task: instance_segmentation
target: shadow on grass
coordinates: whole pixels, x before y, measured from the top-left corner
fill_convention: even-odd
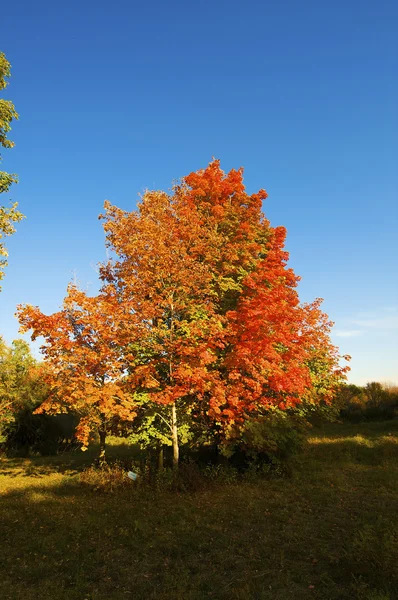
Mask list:
[[[4,600],[83,600],[155,599],[166,600],[200,600],[211,597],[221,600],[309,600],[395,600],[398,587],[398,531],[396,516],[398,507],[397,428],[386,426],[334,429],[312,438],[299,477],[287,480],[261,480],[206,489],[193,494],[153,493],[129,481],[126,487],[111,493],[101,493],[82,483],[78,474],[94,461],[96,448],[84,453],[27,459],[6,459],[2,473],[9,490],[0,495],[0,537],[3,551],[0,566],[0,597]],[[134,451],[124,444],[109,447],[110,459],[134,459]]]
[[[37,598],[64,600],[118,600],[123,598],[173,600],[199,600],[210,597],[225,600],[265,599],[270,600],[368,600],[376,598],[395,600],[394,591],[398,585],[397,555],[398,531],[394,516],[397,498],[379,495],[371,485],[363,490],[325,488],[316,489],[304,481],[260,481],[249,484],[226,486],[194,494],[167,493],[152,495],[134,485],[114,494],[101,494],[81,485],[78,477],[65,475],[54,481],[36,481],[30,486],[0,496],[0,538],[2,542],[3,558],[0,564],[0,597],[4,600],[33,600]],[[336,467],[330,463],[332,480]]]

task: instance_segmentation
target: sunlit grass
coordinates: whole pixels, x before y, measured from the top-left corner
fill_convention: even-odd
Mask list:
[[[376,444],[371,440],[361,435],[355,435],[357,436],[335,438],[331,437],[313,437],[308,440],[310,444],[330,444],[353,443],[363,445],[370,447],[374,447]]]

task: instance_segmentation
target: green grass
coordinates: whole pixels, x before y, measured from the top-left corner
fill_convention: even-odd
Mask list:
[[[196,493],[156,492],[132,485],[112,493],[99,492],[80,482],[78,471],[92,459],[83,454],[31,459],[2,459],[0,463],[0,599],[5,600],[85,600],[160,599],[183,600],[212,599],[327,600],[396,600],[398,596],[398,421],[383,423],[332,426],[311,434],[307,451],[300,457],[292,478],[249,481],[227,485],[212,485]]]

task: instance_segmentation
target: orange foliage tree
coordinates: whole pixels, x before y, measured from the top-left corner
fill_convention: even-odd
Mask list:
[[[283,227],[272,228],[262,212],[262,204],[268,194],[263,190],[249,196],[244,188],[242,169],[224,173],[215,159],[206,169],[188,175],[170,192],[146,191],[136,211],[123,211],[107,202],[102,217],[108,245],[113,258],[99,268],[103,286],[97,298],[90,298],[71,285],[62,310],[51,316],[44,316],[37,307],[20,307],[19,316],[23,330],[33,329],[33,337],[45,337],[44,356],[53,368],[52,396],[40,409],[56,412],[66,407],[80,413],[79,437],[86,444],[91,430],[97,427],[102,441],[114,418],[132,420],[136,411],[134,400],[141,398],[140,409],[154,406],[160,427],[166,425],[173,448],[174,466],[179,462],[179,424],[190,422],[223,440],[236,436],[247,421],[264,418],[272,409],[293,409],[304,401],[310,403],[329,402],[348,368],[340,368],[338,350],[330,342],[330,321],[320,308],[320,300],[301,305],[297,291],[298,278],[287,265],[288,255],[284,248],[286,232]]]
[[[274,407],[285,409],[294,407],[305,399],[310,402],[329,401],[347,369],[339,367],[339,356],[329,337],[331,324],[320,308],[320,301],[301,305],[296,288],[299,278],[287,267],[288,253],[284,250],[285,228],[272,228],[262,212],[262,201],[268,196],[264,190],[248,196],[243,185],[243,170],[223,172],[218,161],[213,161],[206,169],[190,174],[168,194],[164,192],[146,192],[136,212],[125,212],[107,203],[104,218],[108,246],[117,257],[102,266],[101,275],[106,285],[114,285],[126,312],[123,324],[128,343],[124,350],[131,382],[136,389],[147,394],[155,405],[170,407],[170,429],[173,441],[174,463],[178,463],[178,438],[177,419],[178,407],[215,427],[223,437],[231,435],[248,419],[257,418]]]
[[[70,285],[61,310],[49,316],[43,314],[38,308],[29,305],[18,307],[18,317],[21,324],[21,332],[33,330],[32,339],[40,337],[45,338],[41,349],[48,368],[46,378],[50,391],[49,396],[36,411],[54,414],[71,411],[80,417],[76,435],[86,449],[92,432],[98,432],[100,441],[100,463],[105,462],[105,450],[106,436],[119,421],[132,421],[135,415],[133,396],[126,387],[124,374],[126,366],[119,348],[120,327],[117,323],[120,310],[111,286],[105,287],[97,297],[89,297],[74,285]]]

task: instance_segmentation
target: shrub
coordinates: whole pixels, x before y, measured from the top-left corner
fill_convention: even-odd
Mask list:
[[[209,481],[213,481],[222,484],[233,484],[237,482],[239,478],[239,472],[232,465],[228,463],[222,464],[209,464],[205,467],[204,472],[205,476]]]
[[[178,470],[168,468],[157,472],[153,481],[153,486],[156,490],[161,491],[190,492],[195,492],[204,488],[206,484],[203,470],[194,462],[188,459],[188,461],[180,463]]]
[[[55,454],[60,450],[66,450],[75,447],[74,433],[76,421],[72,415],[64,415],[52,416],[44,414],[35,415],[32,411],[32,407],[24,407],[15,414],[13,422],[11,422],[6,430],[4,446],[8,454],[15,454],[25,456],[31,453],[45,455]]]
[[[85,485],[90,487],[95,491],[99,491],[107,493],[111,493],[117,490],[127,489],[131,489],[132,485],[136,485],[138,483],[132,481],[128,476],[128,472],[124,466],[118,462],[111,464],[106,464],[100,467],[95,466],[91,466],[81,472],[79,478],[80,482]]]
[[[237,436],[232,439],[228,445],[223,447],[224,453],[230,456],[231,463],[244,471],[249,467],[258,473],[265,474],[275,473],[279,475],[290,472],[288,460],[299,453],[304,447],[306,440],[306,433],[308,429],[308,422],[299,415],[285,411],[273,410],[266,415],[255,420],[247,421],[240,429]]]

